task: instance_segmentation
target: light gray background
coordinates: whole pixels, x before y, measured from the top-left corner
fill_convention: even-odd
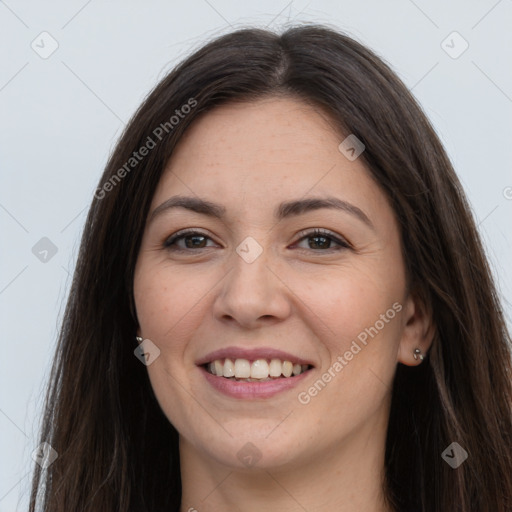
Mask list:
[[[512,176],[512,0],[452,1],[401,0],[381,1],[190,0],[185,2],[80,0],[44,2],[8,0],[0,3],[0,164],[2,183],[0,190],[0,217],[2,240],[0,278],[1,333],[2,343],[0,395],[0,512],[25,510],[44,388],[88,206],[108,156],[122,128],[147,93],[179,60],[210,38],[249,24],[278,29],[289,22],[311,21],[331,23],[372,48],[389,63],[421,102],[447,149],[472,204],[510,318],[512,290],[511,244]],[[467,50],[457,58],[450,57],[440,44],[455,30],[470,44]],[[44,264],[31,251],[40,238],[49,237],[59,251]],[[49,40],[41,41],[40,32],[47,31],[58,43],[58,49],[45,60],[30,45],[49,48]],[[453,35],[445,43],[452,55],[464,47]]]

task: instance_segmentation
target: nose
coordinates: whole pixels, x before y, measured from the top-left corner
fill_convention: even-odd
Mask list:
[[[290,292],[279,272],[275,263],[271,262],[265,249],[254,261],[244,259],[235,250],[231,258],[233,263],[230,270],[222,281],[222,285],[213,305],[213,317],[223,322],[234,323],[247,329],[252,329],[282,321],[290,314],[291,309]]]

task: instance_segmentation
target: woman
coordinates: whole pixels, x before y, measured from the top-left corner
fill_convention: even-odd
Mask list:
[[[41,437],[59,456],[44,470],[36,466],[30,510],[208,511],[221,510],[507,511],[512,509],[511,343],[482,246],[462,188],[434,131],[408,90],[381,60],[354,40],[322,26],[303,26],[278,35],[262,30],[240,30],[205,45],[171,72],[146,99],[129,124],[110,159],[89,212],[54,365]]]

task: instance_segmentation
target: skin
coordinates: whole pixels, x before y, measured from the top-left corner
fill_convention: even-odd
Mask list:
[[[199,118],[185,134],[163,173],[149,212],[174,195],[194,196],[221,204],[227,209],[223,221],[181,208],[168,209],[146,224],[135,273],[134,290],[140,335],[160,348],[160,356],[146,368],[161,409],[179,432],[183,495],[181,511],[260,510],[303,511],[386,511],[382,488],[385,441],[391,395],[390,390],[397,363],[419,365],[412,355],[416,347],[426,354],[432,339],[431,323],[423,305],[407,292],[399,229],[389,203],[360,158],[350,162],[337,147],[344,138],[335,130],[325,114],[293,98],[272,97],[255,102],[224,105]],[[195,362],[201,355],[229,346],[278,348],[313,361],[315,367],[299,386],[266,399],[235,399],[219,393],[208,383]],[[273,209],[282,201],[330,195],[359,207],[371,221],[373,228],[348,212],[325,208],[277,221]],[[361,332],[373,325],[397,302],[402,308],[361,349],[308,403],[299,403],[298,394],[306,391],[348,351]],[[176,242],[182,253],[163,247],[165,240],[183,228],[196,228],[208,237],[196,248],[186,238]],[[264,249],[261,255],[250,265],[234,250],[249,235]],[[299,233],[321,227],[350,242],[352,248],[339,248],[338,244]],[[236,455],[250,441],[262,456],[254,466],[247,467]]]

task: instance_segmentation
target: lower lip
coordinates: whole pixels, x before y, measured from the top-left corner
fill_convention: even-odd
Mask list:
[[[271,381],[257,382],[248,382],[238,381],[214,375],[210,373],[203,367],[199,367],[208,382],[217,390],[226,395],[231,397],[245,399],[268,398],[273,396],[281,392],[291,389],[305,379],[311,371],[311,369],[297,376],[285,378],[279,378]]]

